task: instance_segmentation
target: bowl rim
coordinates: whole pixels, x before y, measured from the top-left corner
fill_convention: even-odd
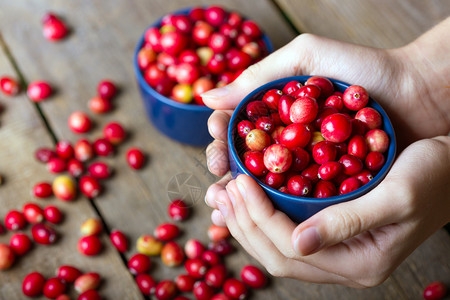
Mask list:
[[[146,93],[150,94],[157,99],[162,102],[168,105],[181,109],[193,111],[205,111],[212,112],[213,110],[205,105],[201,105],[190,103],[181,103],[162,95],[155,90],[146,82],[140,69],[137,60],[137,56],[143,45],[145,41],[145,34],[148,29],[154,27],[160,27],[161,24],[164,17],[170,14],[173,15],[188,14],[192,9],[197,7],[186,7],[171,12],[161,17],[156,21],[152,23],[146,27],[135,47],[133,55],[133,60],[134,72],[136,77],[138,81],[139,86],[144,89]],[[273,52],[273,46],[271,41],[269,37],[262,31],[262,38],[267,48],[269,54]],[[244,20],[248,18],[241,14]]]
[[[261,86],[249,93],[238,105],[235,109],[230,119],[227,135],[228,143],[228,150],[232,158],[236,164],[237,169],[241,172],[252,177],[265,191],[278,197],[291,202],[312,203],[319,203],[322,205],[329,205],[355,199],[367,193],[378,185],[382,181],[389,171],[392,166],[396,156],[397,144],[394,127],[389,117],[380,104],[370,97],[368,106],[373,107],[374,105],[383,117],[383,128],[387,123],[385,130],[391,140],[387,152],[385,164],[371,181],[354,191],[343,195],[339,195],[325,198],[301,197],[284,193],[265,184],[255,176],[248,171],[238,154],[235,145],[236,127],[239,115],[249,102],[256,99],[252,98],[257,94],[268,90],[279,84],[286,83],[293,80],[297,80],[303,84],[308,78],[315,76],[325,77],[331,81],[336,86],[345,87],[352,86],[345,82],[325,76],[317,75],[298,75],[276,79]]]

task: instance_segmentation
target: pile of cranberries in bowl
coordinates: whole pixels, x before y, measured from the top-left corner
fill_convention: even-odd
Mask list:
[[[246,173],[253,176],[262,184],[263,188],[279,199],[281,193],[292,196],[290,200],[302,198],[350,199],[347,195],[360,196],[363,189],[373,188],[386,174],[393,162],[396,146],[394,131],[388,117],[380,105],[370,98],[366,89],[358,85],[350,85],[339,81],[318,76],[298,76],[278,80],[264,85],[247,96],[237,108],[230,122],[229,136],[230,144],[230,164],[233,174]]]
[[[272,51],[270,42],[255,22],[245,18],[236,11],[228,11],[219,6],[210,6],[182,10],[165,16],[145,31],[143,42],[135,58],[138,67],[146,83],[153,89],[160,94],[181,103],[203,104],[200,94],[216,87],[222,86],[231,82],[247,67],[263,58]]]

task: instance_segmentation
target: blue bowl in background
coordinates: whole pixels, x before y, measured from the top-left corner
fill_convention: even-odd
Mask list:
[[[238,137],[236,126],[241,120],[246,119],[246,107],[249,102],[256,100],[261,100],[265,92],[271,89],[282,89],[284,85],[293,80],[303,83],[311,76],[294,76],[276,80],[268,83],[260,87],[253,91],[242,100],[235,110],[230,120],[228,131],[228,142],[230,169],[234,179],[242,173],[250,176],[257,181],[271,200],[276,208],[283,212],[296,222],[302,222],[321,210],[329,206],[351,200],[355,199],[367,193],[374,188],[383,180],[390,169],[395,159],[397,143],[393,126],[388,116],[381,106],[371,98],[367,106],[374,108],[382,115],[383,121],[382,129],[387,133],[390,139],[390,144],[387,153],[385,154],[386,160],[385,164],[375,177],[368,183],[356,190],[347,194],[325,198],[314,198],[302,197],[291,195],[281,192],[266,185],[248,171],[245,166],[239,155],[241,149],[236,149],[236,142]],[[344,92],[350,84],[329,78],[334,85],[336,91]]]
[[[138,84],[139,89],[148,117],[156,128],[162,133],[172,139],[181,143],[196,146],[207,146],[212,140],[207,127],[207,122],[213,110],[205,106],[194,104],[187,104],[178,102],[160,94],[156,91],[146,82],[137,62],[137,54],[144,44],[145,40],[145,30],[136,46],[134,53],[133,60],[134,69]],[[271,42],[267,35],[263,35],[263,40],[269,53],[273,52],[273,47]],[[186,8],[170,13],[174,15],[188,14],[191,8]],[[162,17],[146,29],[153,27],[161,27]]]

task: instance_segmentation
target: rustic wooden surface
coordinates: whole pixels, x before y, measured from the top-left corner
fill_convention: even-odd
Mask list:
[[[190,198],[194,214],[189,220],[180,224],[185,233],[177,240],[182,244],[189,238],[196,238],[207,243],[206,228],[210,225],[209,210],[203,203],[204,191],[215,179],[205,168],[204,148],[181,145],[159,134],[148,121],[135,82],[132,65],[132,58],[135,45],[145,28],[164,14],[188,6],[214,3],[210,1],[147,1],[143,0],[96,2],[86,0],[73,2],[49,1],[14,1],[0,0],[0,31],[26,80],[46,79],[58,88],[58,93],[39,106],[56,138],[74,142],[80,138],[69,130],[66,119],[73,110],[84,110],[92,116],[97,126],[86,137],[91,141],[100,136],[103,125],[112,119],[121,122],[130,133],[130,137],[120,146],[114,157],[105,159],[115,170],[114,178],[104,182],[105,191],[91,202],[82,196],[74,203],[66,203],[53,199],[48,202],[60,205],[68,217],[57,229],[63,233],[62,241],[51,247],[36,247],[11,270],[0,273],[0,299],[22,299],[20,288],[22,278],[32,267],[50,276],[58,265],[65,263],[75,264],[86,270],[94,269],[105,275],[105,282],[99,291],[108,299],[137,299],[141,298],[120,256],[110,246],[104,234],[105,252],[94,258],[84,258],[76,252],[79,226],[83,220],[98,213],[109,229],[119,228],[129,236],[132,248],[124,255],[128,258],[137,251],[133,244],[141,234],[152,233],[156,225],[169,219],[165,211],[169,200],[177,188],[173,183],[188,178],[203,191],[199,195]],[[403,4],[403,11],[390,7],[388,3],[379,7],[370,1],[367,5],[338,6],[334,1],[303,1],[300,7],[297,2],[280,0],[275,4],[270,1],[229,1],[220,1],[226,8],[238,10],[259,23],[270,37],[276,49],[289,42],[296,35],[278,9],[277,5],[289,16],[299,31],[316,33],[343,40],[381,47],[395,47],[413,39],[445,16],[441,10],[436,9],[417,15],[421,3]],[[450,278],[450,262],[446,254],[450,253],[450,239],[447,232],[440,231],[418,248],[382,286],[366,290],[355,290],[339,286],[310,284],[288,279],[273,279],[270,287],[254,293],[252,299],[419,299],[424,286],[432,280]],[[32,186],[36,181],[54,178],[33,157],[32,152],[39,146],[52,146],[52,141],[33,105],[22,92],[20,97],[11,98],[1,97],[0,103],[7,108],[0,116],[0,139],[2,143],[0,150],[0,173],[6,176],[6,184],[0,188],[0,216],[28,201],[33,201],[29,195]],[[87,110],[87,101],[96,94],[96,85],[102,78],[110,78],[120,86],[121,94],[114,99],[115,111],[105,115],[94,115]],[[74,31],[67,39],[59,43],[50,43],[42,37],[40,19],[43,14],[50,10],[62,15]],[[132,146],[140,146],[149,156],[148,164],[141,172],[129,169],[125,161],[125,151]],[[240,249],[226,260],[228,264],[236,273],[244,263],[257,263]],[[151,274],[158,279],[173,278],[182,268],[168,269],[157,259],[153,259],[155,266]],[[4,53],[0,53],[0,73],[14,74],[11,65]],[[188,191],[188,186],[181,184],[180,191],[184,196]],[[319,17],[316,11],[328,13],[335,17]],[[7,242],[10,235],[0,236],[0,242]],[[366,26],[355,25],[368,19]],[[343,27],[338,31],[336,24]],[[378,20],[374,10],[380,15]]]

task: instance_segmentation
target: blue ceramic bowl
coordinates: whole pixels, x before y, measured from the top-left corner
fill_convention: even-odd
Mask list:
[[[295,76],[272,81],[258,88],[245,97],[237,107],[234,112],[229,123],[228,134],[230,169],[233,177],[235,178],[240,174],[245,174],[251,176],[258,182],[277,208],[287,214],[290,218],[296,222],[302,222],[324,208],[339,203],[355,199],[367,193],[379,184],[384,178],[393,164],[396,152],[396,139],[393,127],[387,114],[377,102],[370,98],[368,105],[375,109],[382,115],[383,121],[382,129],[387,133],[390,139],[390,145],[387,152],[385,164],[375,177],[371,181],[360,188],[350,193],[343,195],[326,198],[311,198],[294,196],[281,192],[266,185],[250,173],[239,156],[239,152],[236,148],[236,142],[239,137],[237,133],[236,126],[241,120],[246,119],[246,107],[249,102],[262,99],[263,94],[270,89],[282,89],[288,81],[296,80],[303,83],[311,76]],[[334,85],[336,91],[344,92],[350,85],[341,81],[330,79]]]
[[[211,142],[212,138],[209,133],[207,126],[207,121],[213,110],[205,106],[194,104],[186,104],[177,102],[160,94],[147,84],[137,62],[137,54],[144,44],[145,38],[145,30],[136,46],[133,59],[134,69],[140,91],[148,117],[159,131],[170,138],[184,144],[195,146],[205,146]],[[273,47],[268,37],[264,35],[262,36],[269,54],[273,51]],[[184,14],[188,14],[191,8],[186,8],[171,13],[175,15]],[[162,22],[162,18],[146,28],[156,27],[160,27]]]

